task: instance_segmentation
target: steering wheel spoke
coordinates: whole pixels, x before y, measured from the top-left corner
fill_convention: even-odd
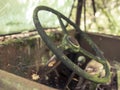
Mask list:
[[[84,55],[92,59],[93,59],[98,62],[103,64],[104,63],[106,62],[102,60],[99,58],[99,57],[92,54],[81,47],[79,50],[79,52],[83,53]]]
[[[67,36],[68,34],[68,33],[64,24],[60,16],[57,16],[60,24],[63,31],[63,34],[64,32]]]

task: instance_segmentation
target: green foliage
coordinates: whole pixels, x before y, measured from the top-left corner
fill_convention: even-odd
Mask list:
[[[32,30],[36,29],[35,28],[32,21],[32,13],[35,7],[39,5],[43,5],[51,7],[59,11],[65,15],[65,16],[69,16],[70,11],[73,1],[74,0],[62,0],[64,1],[58,0],[53,0],[50,2],[47,0],[38,0],[34,1],[28,0],[29,1],[23,0],[2,0],[4,1],[0,1],[0,34],[6,34],[25,31]],[[96,11],[95,17],[93,14],[92,3],[91,1],[93,0],[86,0],[86,31],[91,32],[96,32],[110,34],[116,35],[120,35],[120,29],[119,31],[120,25],[120,11],[120,0],[95,0],[95,4],[97,12]],[[44,27],[58,27],[59,25],[59,23],[56,17],[50,13],[44,12],[39,14],[40,19],[43,24]],[[76,10],[77,0],[76,0],[75,4],[75,8],[73,10],[71,19],[74,21],[75,21],[76,15]],[[84,30],[84,12],[83,10],[82,16],[81,20],[82,20],[80,28]],[[84,8],[82,9],[84,10]]]
[[[120,35],[120,31],[119,27],[120,29],[119,23],[120,25],[120,11],[119,13],[120,9],[120,1],[118,0],[99,0],[95,1],[95,4],[97,12],[96,11],[95,16],[93,15],[92,4],[90,1],[92,0],[87,0],[86,5],[86,25],[87,29],[86,30],[90,32],[96,32],[109,34],[116,35]],[[82,13],[82,19],[81,28],[84,29],[84,22],[83,17],[84,19],[83,15],[84,16]]]

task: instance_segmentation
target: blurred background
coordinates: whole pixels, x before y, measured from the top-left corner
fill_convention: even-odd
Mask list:
[[[27,31],[34,30],[35,28],[33,24],[32,17],[34,8],[37,6],[42,5],[48,6],[57,10],[63,14],[68,17],[73,21],[75,21],[77,4],[77,0],[54,0],[50,1],[46,0],[0,0],[0,35],[13,33]],[[116,35],[120,35],[120,29],[119,31],[120,25],[120,1],[118,0],[94,0],[95,3],[95,5],[94,3],[95,8],[93,8],[93,4],[92,2],[93,0],[82,0],[80,1],[84,1],[81,15],[81,19],[80,28],[85,31],[92,32],[96,32],[109,34]],[[42,13],[40,13],[39,17],[42,23],[45,28],[48,27],[56,28],[59,27],[59,23],[56,17],[52,13],[44,12]]]
[[[1,0],[0,1],[0,34],[7,34],[19,32],[31,30],[34,30],[35,28],[33,22],[32,16],[33,14],[33,10],[39,5],[43,5],[48,6],[57,10],[64,14],[64,15],[69,16],[70,10],[71,12],[71,7],[73,3],[73,0],[63,0],[65,1],[58,0],[54,0],[50,1],[46,0],[3,0],[5,1]],[[53,13],[43,12],[45,13],[40,13],[39,17],[40,17],[41,22],[42,22],[44,27],[58,27],[59,23],[56,18],[57,17],[52,14]]]

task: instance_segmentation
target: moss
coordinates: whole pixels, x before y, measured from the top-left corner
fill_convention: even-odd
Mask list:
[[[23,38],[11,39],[0,42],[0,45],[6,45],[15,43],[24,44],[26,42],[32,45],[32,41],[33,43],[35,38],[36,39],[40,37],[37,35],[34,36]]]

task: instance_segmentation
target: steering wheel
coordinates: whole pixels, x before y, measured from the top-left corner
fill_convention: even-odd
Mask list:
[[[78,75],[84,77],[86,79],[96,83],[106,83],[110,81],[110,71],[107,61],[104,57],[102,53],[94,42],[88,37],[86,33],[85,33],[75,24],[69,19],[59,12],[51,8],[44,6],[39,6],[35,8],[33,15],[33,19],[36,29],[43,40],[51,51],[55,54],[58,59],[62,61],[62,63],[64,63],[69,69],[73,71]],[[49,38],[45,32],[39,20],[38,16],[38,12],[43,10],[48,11],[54,14],[58,17],[59,22],[64,33],[63,42],[63,47],[66,47],[64,49],[68,48],[75,52],[80,52],[92,59],[93,59],[100,63],[104,66],[105,72],[105,77],[102,78],[93,76],[89,74],[85,71],[83,70],[69,59],[63,52],[60,48],[56,47],[56,46]],[[87,51],[80,46],[77,40],[73,37],[69,35],[64,24],[62,20],[66,21],[68,23],[72,26],[73,26],[76,31],[76,32],[80,33],[80,34],[88,43],[91,47],[96,53],[96,56]]]

